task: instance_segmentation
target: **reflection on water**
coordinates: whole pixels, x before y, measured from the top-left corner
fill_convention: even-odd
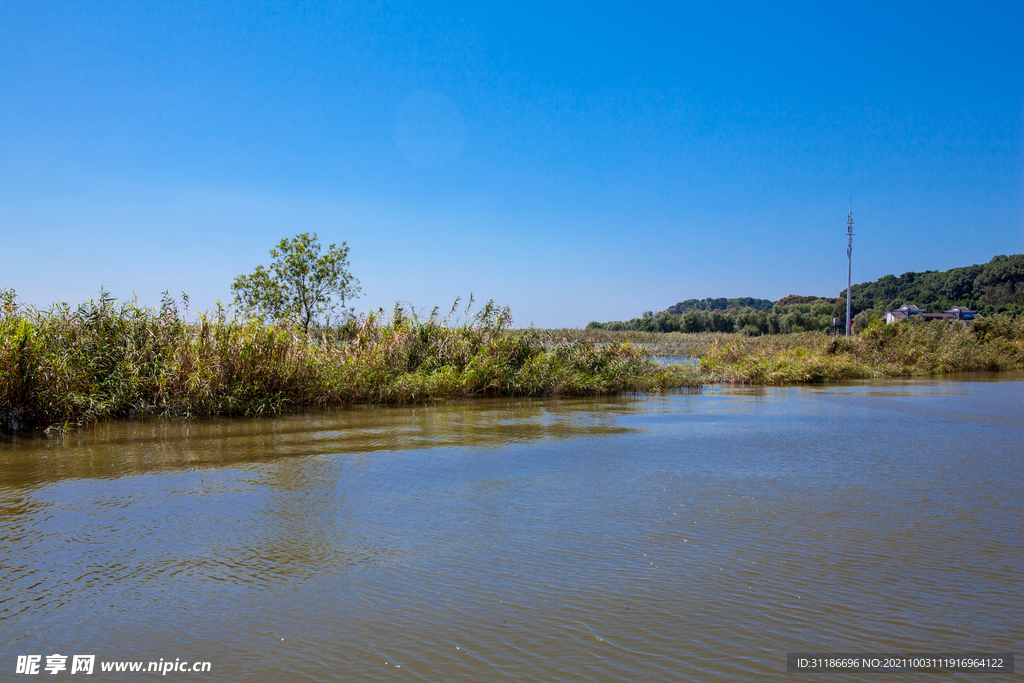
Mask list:
[[[0,673],[12,674],[17,654],[96,653],[98,660],[175,658],[214,662],[204,680],[759,680],[784,673],[786,651],[1020,651],[1023,565],[1021,482],[1024,388],[1019,376],[996,382],[933,381],[865,383],[813,388],[711,388],[691,393],[590,400],[482,401],[416,407],[364,408],[259,421],[113,423],[59,440],[24,438],[0,444]]]
[[[85,431],[53,439],[28,438],[15,442],[16,448],[0,448],[1,483],[11,485],[72,477],[110,477],[162,469],[231,464],[298,456],[395,451],[461,446],[482,447],[512,444],[548,438],[561,439],[611,433],[625,429],[614,423],[613,415],[627,408],[629,399],[612,402],[585,400],[518,401],[484,399],[423,406],[362,406],[334,412],[286,416],[271,420],[222,419],[206,422],[160,421],[102,423]]]

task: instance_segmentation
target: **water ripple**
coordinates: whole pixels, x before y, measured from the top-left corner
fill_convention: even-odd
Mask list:
[[[819,389],[718,390],[623,400],[504,402],[343,412],[266,421],[108,425],[64,443],[24,440],[0,445],[0,571],[0,642],[8,653],[95,651],[103,660],[185,657],[215,662],[210,680],[610,680],[753,681],[783,674],[786,651],[1020,650],[1021,567],[1024,563],[1020,487],[1023,383],[946,383]],[[887,423],[915,426],[913,438],[882,439]],[[963,445],[963,424],[985,426],[985,437]]]

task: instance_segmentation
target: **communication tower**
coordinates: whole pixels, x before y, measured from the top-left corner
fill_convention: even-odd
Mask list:
[[[851,196],[847,224],[847,246],[848,268],[848,281],[846,301],[846,336],[849,337],[852,329],[851,312],[851,297],[852,249],[853,225],[852,208],[852,198]]]

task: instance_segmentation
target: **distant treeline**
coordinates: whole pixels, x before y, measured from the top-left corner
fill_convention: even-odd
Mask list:
[[[899,276],[887,275],[871,283],[863,283],[852,287],[851,307],[855,315],[880,317],[888,311],[909,303],[935,311],[959,305],[979,310],[983,315],[1005,312],[1017,315],[1024,313],[1024,254],[994,256],[987,264],[979,264],[942,271],[908,272]]]
[[[770,300],[747,297],[739,298],[707,298],[702,300],[690,299],[680,302],[668,308],[665,312],[676,315],[680,315],[692,311],[723,311],[732,309],[749,308],[761,311],[770,311],[776,303]]]
[[[693,333],[708,332],[740,333],[753,336],[829,329],[835,316],[845,316],[845,299],[836,299],[813,297],[786,297],[800,299],[801,303],[782,304],[782,300],[771,305],[770,310],[761,310],[750,307],[736,307],[706,310],[692,309],[680,314],[671,313],[670,309],[654,314],[648,311],[641,318],[604,323],[592,322],[587,325],[588,329],[604,329],[612,331],[679,332]]]
[[[1015,316],[1024,313],[1024,255],[998,255],[986,263],[942,271],[908,272],[900,276],[888,275],[874,282],[852,286],[851,308],[856,329],[862,329],[871,321],[904,304],[912,304],[935,311],[960,305],[979,310],[984,315],[1006,312]],[[841,329],[844,324],[846,303],[844,289],[837,298],[790,295],[775,302],[750,297],[691,299],[680,302],[656,314],[651,311],[629,321],[591,322],[587,328],[617,331],[676,332],[716,332],[739,333],[753,336],[829,329],[837,318]]]

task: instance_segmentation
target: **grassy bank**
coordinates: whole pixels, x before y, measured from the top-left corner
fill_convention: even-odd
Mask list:
[[[924,376],[953,372],[1024,369],[1024,319],[1005,315],[995,315],[967,326],[957,323],[924,323],[919,321],[890,325],[875,320],[863,333],[849,339],[816,332],[758,336],[718,333],[667,333],[594,329],[556,329],[540,331],[541,338],[554,343],[565,341],[605,344],[629,343],[640,346],[652,355],[687,356],[700,359],[699,378],[706,383],[721,381],[754,384],[780,384],[826,382],[850,379]]]
[[[186,323],[170,298],[157,310],[102,297],[74,309],[63,303],[45,311],[21,307],[8,295],[0,313],[0,430],[29,429],[149,415],[196,417],[216,415],[268,415],[286,410],[363,403],[394,403],[479,396],[587,395],[655,390],[697,382],[693,370],[658,367],[643,349],[627,342],[599,345],[584,341],[545,342],[535,330],[511,330],[509,311],[491,306],[457,324],[435,314],[421,318],[397,308],[389,317],[372,313],[335,328],[306,333],[296,326],[274,326],[231,318],[222,313]]]
[[[62,304],[45,311],[19,307],[11,295],[0,297],[0,431],[74,425],[102,419],[148,416],[268,415],[288,410],[360,403],[398,403],[479,396],[562,396],[644,392],[723,381],[756,384],[825,382],[859,378],[924,376],[945,372],[1024,369],[1024,320],[997,315],[970,325],[937,323],[874,324],[855,338],[830,337],[816,332],[760,337],[709,333],[697,334],[571,330],[513,330],[508,310],[490,306],[460,322],[438,316],[420,317],[398,308],[389,316],[369,314],[337,327],[306,333],[296,326],[278,326],[230,318],[222,312],[186,323],[170,298],[158,309],[149,309],[103,297],[74,309]],[[701,358],[699,366],[657,366],[650,355],[675,355]]]
[[[685,356],[699,358],[706,354],[716,343],[727,343],[737,337],[733,333],[696,333],[633,331],[617,331],[594,328],[579,329],[563,328],[539,330],[541,337],[546,343],[576,342],[581,343],[614,344],[628,343],[643,347],[650,355],[663,356]]]
[[[861,334],[851,338],[825,336],[822,332],[768,337],[734,337],[715,341],[701,358],[700,369],[707,380],[763,384],[812,383],[864,378],[908,377],[970,371],[991,371],[1024,369],[1024,319],[1014,319],[1008,316],[995,316],[972,324],[911,322],[889,325],[876,320]]]

